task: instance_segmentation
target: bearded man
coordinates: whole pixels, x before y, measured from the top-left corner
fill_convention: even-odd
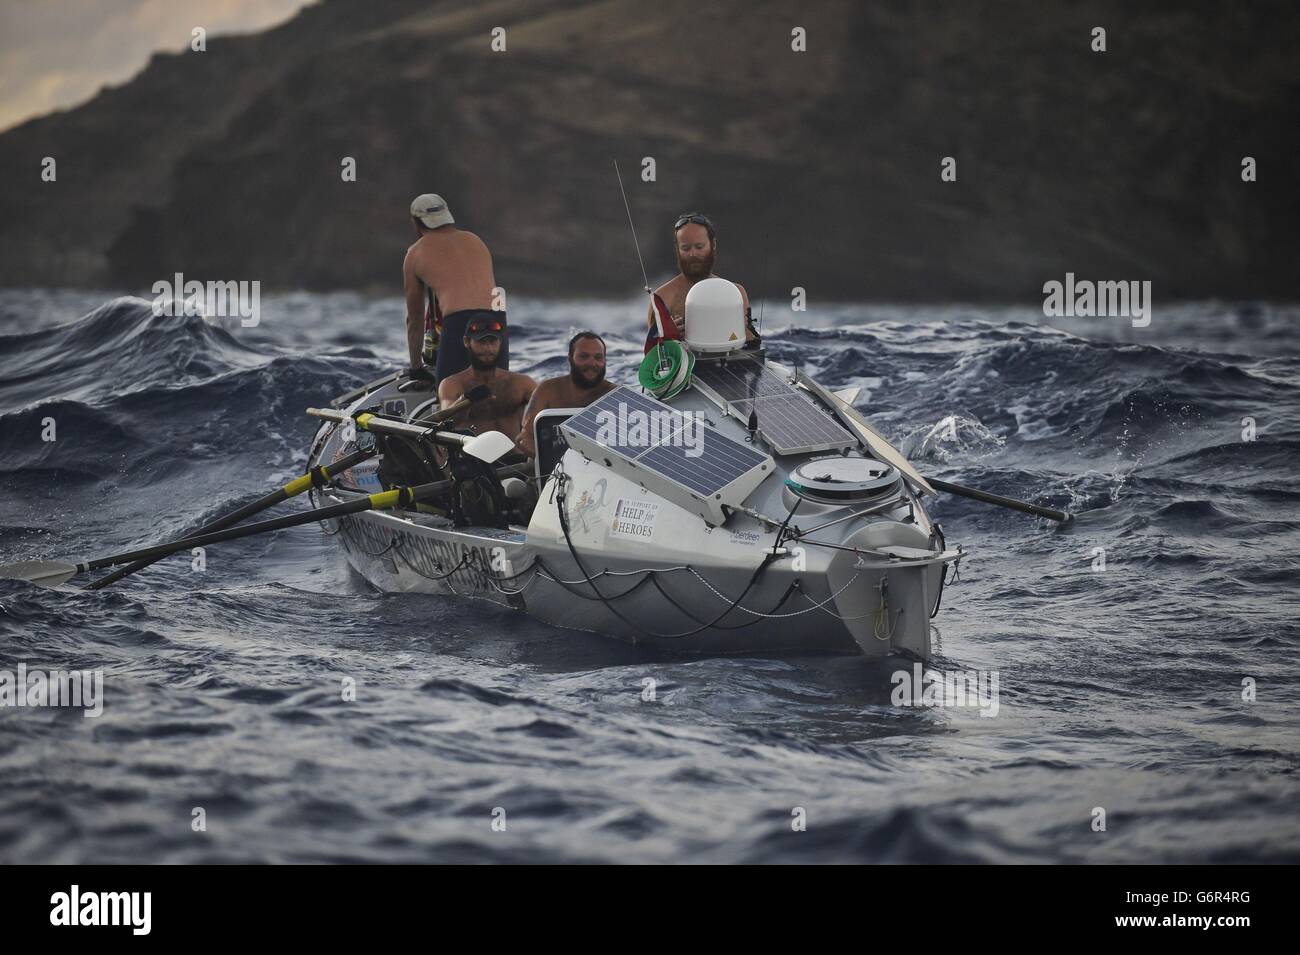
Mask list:
[[[570,340],[568,353],[570,370],[568,375],[549,379],[537,386],[524,413],[522,427],[515,444],[530,458],[536,456],[533,429],[534,420],[540,412],[553,408],[583,408],[615,388],[614,384],[605,379],[606,349],[604,340],[593,331],[580,331]]]
[[[463,407],[449,422],[452,427],[461,428],[474,427],[479,434],[495,430],[512,437],[518,432],[523,411],[538,384],[529,376],[508,371],[500,367],[498,360],[508,333],[504,321],[490,313],[472,318],[467,325],[462,343],[469,360],[469,367],[441,381],[437,390],[441,406],[445,410],[467,392],[479,385],[487,385],[492,397]]]
[[[717,248],[716,230],[708,217],[700,213],[687,213],[678,217],[673,226],[674,248],[680,273],[654,291],[662,299],[677,327],[682,338],[686,338],[685,301],[690,289],[702,279],[717,277],[713,272]],[[746,334],[746,347],[757,347],[761,341],[752,323],[750,305],[746,290],[740,283],[734,283],[741,292],[744,307]],[[652,300],[647,317],[647,325],[654,327],[654,308]]]

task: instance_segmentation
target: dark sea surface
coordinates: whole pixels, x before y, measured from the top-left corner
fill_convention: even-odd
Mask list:
[[[104,715],[88,719],[70,708],[0,708],[0,862],[643,861],[647,862],[1300,862],[1300,308],[1254,303],[1160,304],[1147,328],[1102,318],[1045,320],[1038,308],[833,306],[797,313],[767,302],[764,333],[771,355],[837,388],[861,386],[858,407],[929,475],[1077,512],[1071,527],[943,495],[930,506],[950,541],[971,551],[937,618],[935,669],[997,671],[1001,705],[991,719],[970,708],[897,708],[890,703],[892,668],[850,656],[675,658],[548,626],[496,606],[441,597],[379,594],[352,572],[330,538],[312,525],[208,548],[205,571],[178,555],[101,592],[0,581],[0,669],[103,669]],[[104,291],[0,291],[0,560],[92,557],[179,536],[299,474],[314,425],[302,410],[396,367],[403,358],[401,301],[348,294],[264,296],[260,324],[152,315],[148,302]],[[575,327],[608,333],[613,379],[632,381],[642,334],[642,301],[551,303],[511,300],[513,368],[541,377],[565,372],[564,342]],[[343,679],[356,680],[357,702],[342,701]],[[643,679],[657,681],[657,700],[642,701]],[[1094,808],[1106,810],[1106,831],[1093,831]],[[51,417],[58,439],[40,440]],[[791,827],[801,806],[807,831]]]

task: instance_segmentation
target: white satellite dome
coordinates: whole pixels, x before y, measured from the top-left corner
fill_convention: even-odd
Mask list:
[[[745,343],[744,306],[739,286],[725,279],[714,277],[701,280],[690,289],[685,300],[686,343],[693,352],[725,353],[742,349]]]

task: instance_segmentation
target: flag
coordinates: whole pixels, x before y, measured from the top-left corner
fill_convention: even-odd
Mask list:
[[[660,296],[652,292],[653,307],[655,311],[655,321],[648,329],[644,349],[645,355],[661,341],[676,340],[681,340],[681,334],[666,305]]]

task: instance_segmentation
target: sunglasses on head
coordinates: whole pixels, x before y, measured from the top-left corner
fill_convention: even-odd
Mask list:
[[[679,216],[674,224],[673,231],[675,232],[681,229],[685,224],[696,224],[704,226],[711,239],[714,235],[714,226],[707,216],[700,213],[686,213]]]
[[[467,329],[467,334],[479,334],[485,332],[500,333],[503,328],[502,323],[496,319],[490,322],[480,323],[475,323]]]

